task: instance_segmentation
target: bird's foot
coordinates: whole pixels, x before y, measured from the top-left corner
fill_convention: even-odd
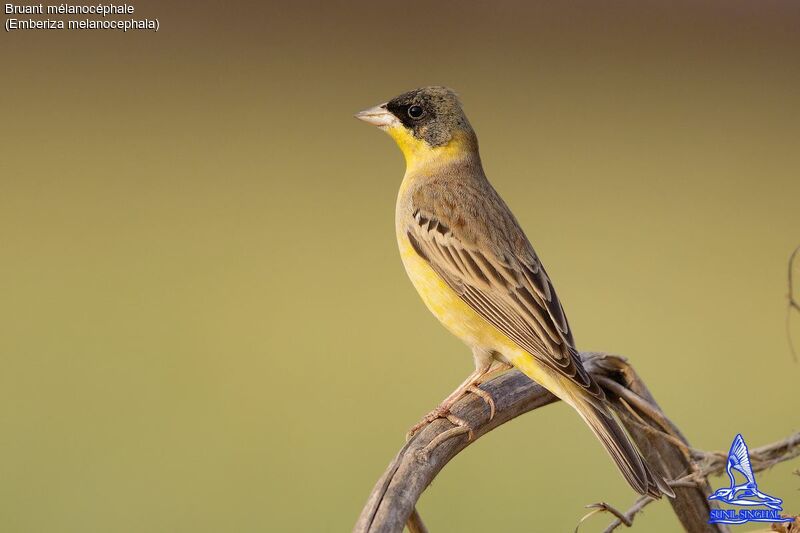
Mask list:
[[[447,418],[447,416],[452,416],[450,412],[450,408],[453,402],[446,403],[442,403],[423,417],[420,421],[409,429],[406,436],[406,440],[410,440],[420,429],[439,418]]]
[[[462,435],[466,432],[468,441],[473,440],[474,436],[473,429],[468,422],[450,413],[444,417],[455,426],[454,427],[439,434],[430,441],[419,453],[423,460],[427,461],[432,451],[445,442],[455,437]]]
[[[496,403],[490,394],[486,391],[480,388],[475,384],[469,384],[463,388],[459,395],[447,400],[426,415],[407,432],[407,440],[409,440],[422,428],[437,419],[444,418],[451,422],[455,427],[436,436],[426,447],[432,449],[449,439],[464,433],[468,433],[468,439],[472,440],[474,436],[473,428],[464,420],[454,415],[450,410],[453,404],[454,404],[467,393],[472,393],[481,398],[489,408],[489,421],[494,418],[496,411]]]
[[[480,388],[476,385],[470,385],[466,390],[478,396],[486,403],[489,408],[490,412],[489,418],[490,422],[494,417],[496,412],[496,405],[494,400],[492,396],[486,391]]]

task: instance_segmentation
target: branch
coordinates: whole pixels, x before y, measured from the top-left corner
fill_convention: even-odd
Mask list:
[[[776,464],[800,456],[800,432],[796,432],[782,440],[771,444],[750,450],[751,465],[754,472],[759,472],[770,468]],[[723,452],[705,452],[695,451],[698,465],[701,474],[705,476],[712,475],[718,475],[725,471],[727,463],[727,454]]]
[[[800,312],[800,304],[795,297],[794,284],[794,263],[796,259],[800,258],[800,245],[790,255],[788,266],[788,277],[787,281],[788,289],[788,300],[785,323],[786,331],[791,353],[795,361],[797,361],[797,353],[794,344],[791,332],[791,322],[792,310]]]
[[[517,371],[512,370],[480,386],[495,398],[496,415],[490,422],[488,406],[475,395],[467,395],[453,406],[454,414],[468,422],[474,430],[474,439],[470,441],[466,435],[459,435],[432,447],[428,445],[454,426],[446,420],[440,418],[424,428],[403,446],[375,486],[354,528],[355,533],[397,533],[402,531],[422,493],[443,467],[461,451],[487,433],[522,414],[558,401],[555,396]],[[620,419],[649,463],[663,472],[671,482],[677,497],[669,501],[685,530],[694,532],[720,533],[729,531],[722,524],[708,524],[709,510],[717,503],[706,500],[711,491],[705,476],[725,468],[718,460],[725,454],[702,452],[691,448],[685,438],[660,409],[649,391],[630,365],[621,357],[599,353],[582,353],[583,365],[602,385]],[[762,469],[800,454],[800,433],[778,443],[753,450],[754,467]],[[623,514],[627,523],[650,501],[638,501],[634,508]],[[416,527],[424,527],[417,514],[414,519]]]
[[[451,408],[455,415],[467,421],[474,430],[474,439],[470,442],[465,435],[452,438],[432,449],[427,447],[436,437],[453,427],[447,420],[437,419],[421,430],[403,446],[376,484],[354,528],[354,532],[400,532],[411,514],[420,495],[444,466],[463,449],[493,429],[526,412],[559,401],[556,397],[517,371],[510,371],[480,386],[490,393],[495,400],[496,416],[489,422],[489,409],[483,400],[469,393]]]
[[[593,511],[582,518],[576,528],[575,533],[578,533],[578,530],[583,521],[584,521],[592,515],[598,512],[607,512],[615,516],[616,520],[605,529],[603,533],[610,533],[623,524],[627,527],[632,527],[632,522],[635,515],[643,510],[644,507],[655,500],[649,496],[640,496],[632,506],[624,513],[604,502],[588,505],[585,507],[594,509]]]

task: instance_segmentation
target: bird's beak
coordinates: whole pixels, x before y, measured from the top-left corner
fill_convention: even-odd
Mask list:
[[[391,113],[387,109],[387,105],[386,103],[364,110],[354,115],[357,118],[363,121],[381,128],[384,129],[396,124],[400,121]]]

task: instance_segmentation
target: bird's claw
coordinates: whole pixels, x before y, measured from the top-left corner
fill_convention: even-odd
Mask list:
[[[406,433],[406,441],[410,440],[420,429],[437,419],[442,418],[446,418],[457,427],[443,433],[435,438],[431,443],[441,443],[457,435],[469,432],[469,440],[473,439],[474,433],[471,427],[462,419],[455,416],[450,412],[450,408],[455,401],[455,399],[449,403],[444,403],[438,406],[426,415]],[[493,419],[496,413],[496,404],[492,396],[486,391],[482,389],[476,384],[468,385],[461,394],[470,392],[481,398],[489,408],[489,421]]]
[[[466,390],[478,396],[486,403],[489,408],[490,412],[489,418],[490,422],[494,417],[496,412],[496,405],[494,400],[492,396],[486,391],[480,388],[476,385],[470,385]]]
[[[445,418],[455,426],[437,435],[422,449],[419,452],[423,460],[427,461],[432,451],[445,442],[453,438],[466,433],[469,442],[474,439],[474,433],[472,428],[469,423],[451,413],[448,413],[442,417]]]
[[[431,441],[428,446],[434,445],[433,448],[455,436],[460,434],[467,433],[468,435],[468,441],[472,441],[474,438],[474,431],[468,422],[461,418],[456,416],[451,413],[448,413],[445,418],[455,426],[455,427],[439,435]]]
[[[440,405],[426,415],[416,424],[410,428],[406,435],[406,441],[410,440],[420,429],[439,418],[446,418],[449,413],[449,407]]]

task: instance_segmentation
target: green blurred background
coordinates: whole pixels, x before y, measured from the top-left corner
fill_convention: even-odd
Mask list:
[[[402,157],[387,136],[353,119],[352,113],[422,84],[447,84],[459,91],[481,142],[486,171],[519,218],[553,278],[582,348],[618,352],[630,358],[669,415],[698,448],[726,450],[737,431],[756,447],[798,430],[797,386],[800,368],[790,357],[785,330],[787,257],[800,240],[800,5],[796,2],[339,2],[160,2],[136,1],[138,16],[161,19],[161,32],[16,32],[0,37],[2,120],[0,131],[0,530],[10,532],[163,532],[348,531],[378,476],[403,441],[405,431],[457,385],[472,368],[470,353],[429,315],[405,277],[392,230],[395,195],[403,173]],[[566,406],[556,405],[520,418],[476,443],[447,467],[421,499],[420,509],[432,531],[571,531],[590,502],[603,500],[624,508],[635,498],[581,421]],[[785,510],[800,513],[796,460],[759,475],[761,489],[785,499]],[[666,532],[680,528],[666,503],[658,503],[637,520],[637,531]],[[609,520],[599,516],[581,530],[600,531]]]

